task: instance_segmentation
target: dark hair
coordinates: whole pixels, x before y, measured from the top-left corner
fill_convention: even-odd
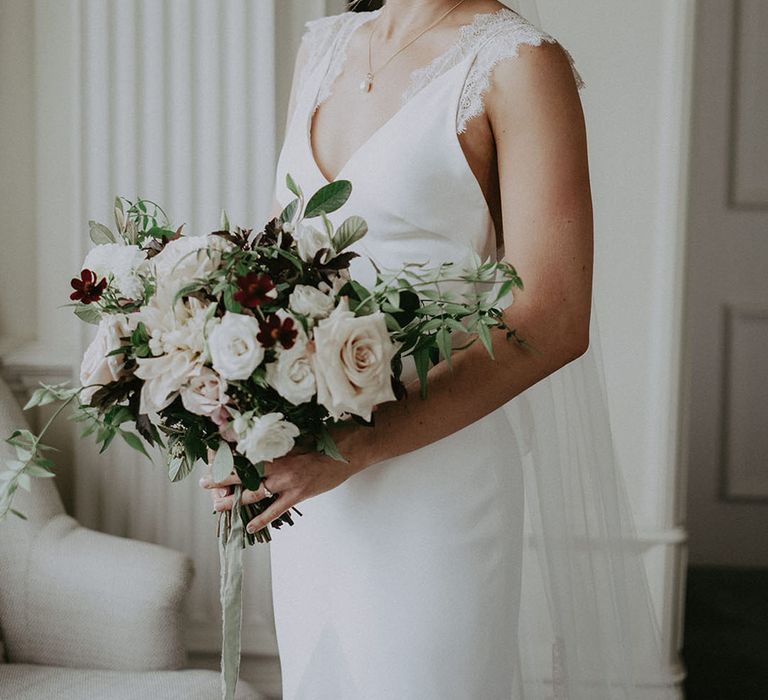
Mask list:
[[[349,11],[369,11],[379,9],[384,4],[384,0],[351,0],[347,3]]]

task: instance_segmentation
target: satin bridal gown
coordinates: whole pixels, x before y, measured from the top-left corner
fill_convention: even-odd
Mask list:
[[[276,534],[270,546],[274,610],[285,700],[507,700],[520,696],[517,629],[523,528],[523,476],[509,423],[500,409],[451,436],[400,457],[375,464],[335,488],[299,504],[304,517]],[[468,120],[483,112],[482,96],[494,66],[501,60],[514,60],[518,45],[555,40],[509,9],[477,15],[460,29],[455,45],[428,65],[413,73],[399,110],[357,149],[336,178],[351,180],[354,191],[346,204],[330,216],[335,226],[352,213],[366,218],[370,233],[354,247],[363,257],[353,261],[352,274],[364,282],[372,278],[368,257],[387,268],[407,262],[462,261],[470,247],[484,257],[496,254],[494,226],[482,192],[466,160],[458,138]],[[379,10],[365,13],[348,12],[308,22],[304,40],[311,51],[297,88],[296,105],[277,164],[275,197],[283,207],[294,197],[284,185],[287,172],[310,194],[328,182],[314,160],[310,138],[311,118],[317,106],[329,95],[344,63],[351,33],[379,14]],[[406,364],[404,381],[414,378],[413,365]]]

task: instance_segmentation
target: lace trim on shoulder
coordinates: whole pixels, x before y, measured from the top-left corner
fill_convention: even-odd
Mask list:
[[[501,16],[495,19],[492,15],[486,23],[485,39],[467,76],[458,107],[457,118],[457,133],[463,133],[469,120],[483,113],[484,108],[483,97],[490,87],[490,78],[494,67],[503,60],[517,56],[521,43],[537,47],[544,41],[551,43],[558,43],[556,39],[510,10],[500,10]],[[578,90],[586,86],[576,67],[571,54],[561,45],[571,66]]]
[[[306,46],[306,53],[299,79],[299,90],[303,90],[308,85],[311,75],[318,65],[323,56],[332,49],[335,42],[339,36],[341,29],[346,25],[350,24],[350,16],[355,14],[351,12],[345,12],[334,15],[321,17],[304,22],[305,31],[302,37],[302,44]]]
[[[330,62],[326,71],[321,80],[315,104],[315,109],[331,95],[331,87],[342,70],[346,60],[346,52],[350,37],[360,24],[377,15],[382,10],[375,10],[370,12],[355,12],[349,11],[336,15],[310,20],[304,24],[307,29],[306,37],[310,48],[306,66],[304,83],[313,69],[317,66],[327,52],[331,52]]]

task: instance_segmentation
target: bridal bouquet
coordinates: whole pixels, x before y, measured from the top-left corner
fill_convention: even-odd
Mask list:
[[[350,262],[358,255],[349,248],[368,233],[365,219],[353,215],[334,228],[327,215],[346,203],[352,183],[340,179],[323,187],[307,199],[289,175],[287,185],[296,198],[260,231],[231,226],[223,213],[219,230],[204,236],[188,236],[171,225],[162,207],[148,200],[115,200],[115,229],[90,221],[90,237],[96,245],[87,255],[70,295],[75,315],[97,328],[82,361],[79,386],[41,385],[24,408],[61,401],[54,418],[68,405],[74,406],[73,416],[105,451],[117,436],[148,457],[152,447],[161,449],[171,482],[183,479],[213,454],[210,465],[215,482],[237,472],[243,488],[258,489],[266,461],[277,459],[298,446],[343,460],[329,430],[338,422],[352,420],[371,425],[376,405],[404,397],[403,358],[412,356],[423,396],[427,389],[427,369],[458,349],[453,334],[461,334],[463,347],[479,339],[492,355],[490,328],[499,327],[519,342],[524,342],[505,323],[497,302],[522,282],[511,264],[471,258],[469,266],[407,264],[396,270],[376,269],[375,283],[365,286],[349,274]],[[271,540],[270,526],[251,534],[243,526],[272,503],[278,494],[254,504],[242,505],[236,487],[236,508],[219,515],[226,658],[222,664],[227,697],[237,679],[239,626],[240,556],[244,544]],[[30,478],[54,476],[42,439],[48,424],[39,435],[20,429],[7,438],[17,454],[0,474],[0,518],[13,511],[12,496],[19,487],[29,489]],[[290,511],[271,521],[272,528],[294,524]]]

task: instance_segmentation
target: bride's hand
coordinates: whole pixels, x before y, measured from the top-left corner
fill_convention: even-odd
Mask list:
[[[246,504],[256,502],[266,497],[264,490],[265,485],[276,496],[276,500],[259,515],[248,523],[247,530],[252,533],[264,527],[297,504],[306,499],[334,488],[365,466],[361,459],[357,459],[347,451],[341,450],[350,460],[345,463],[316,452],[301,452],[295,450],[283,457],[264,464],[264,477],[260,488],[255,491],[244,489],[241,495],[241,501]],[[233,496],[229,494],[229,486],[241,483],[239,477],[234,473],[221,482],[214,482],[210,476],[200,479],[200,485],[204,488],[211,489],[214,503],[214,508],[218,511],[232,509]]]

